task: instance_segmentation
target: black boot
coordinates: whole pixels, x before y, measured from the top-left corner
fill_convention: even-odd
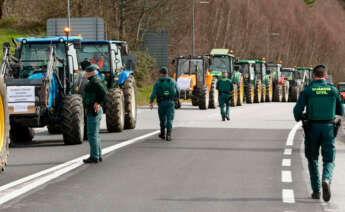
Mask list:
[[[159,138],[160,138],[164,140],[166,139],[165,133],[165,129],[161,129],[161,133],[159,134]]]
[[[169,129],[167,130],[166,141],[171,141],[172,137],[171,139],[171,129]]]
[[[225,117],[222,117],[222,121],[225,121]]]
[[[322,183],[323,196],[323,200],[326,202],[328,202],[330,200],[331,196],[330,184],[328,180],[324,180]]]
[[[230,120],[230,118],[228,114],[226,117],[226,118],[229,122]]]
[[[98,159],[91,157],[88,158],[83,160],[83,162],[87,164],[88,163],[98,163]]]
[[[314,191],[311,196],[312,199],[316,199],[319,200],[321,195],[320,191]]]

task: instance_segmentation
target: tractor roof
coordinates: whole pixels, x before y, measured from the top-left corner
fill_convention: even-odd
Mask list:
[[[68,41],[81,40],[84,38],[75,36],[68,37],[68,40],[66,36],[59,36],[57,37],[35,37],[17,38],[16,40],[17,42],[21,42],[38,43],[56,43]]]
[[[211,56],[226,56],[235,57],[232,53],[231,55],[231,50],[227,49],[212,49],[210,53]]]
[[[126,41],[122,41],[108,40],[83,40],[82,43],[84,43],[89,44],[87,43],[94,44],[124,44],[128,43]]]
[[[338,82],[338,85],[345,85],[345,82]]]
[[[265,62],[267,61],[258,59],[254,59],[252,60],[256,62],[254,63],[267,63]]]
[[[307,70],[311,71],[314,69],[310,67],[297,67],[297,70]]]
[[[282,68],[281,71],[284,72],[294,72],[297,70],[294,68]]]
[[[267,66],[270,67],[281,67],[282,65],[281,64],[267,63]]]
[[[177,57],[177,59],[203,59],[206,57],[200,56],[181,56]]]
[[[239,64],[255,64],[256,63],[255,60],[240,60],[235,63]]]

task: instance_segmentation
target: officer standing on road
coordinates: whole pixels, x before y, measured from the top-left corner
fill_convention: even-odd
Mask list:
[[[93,64],[86,68],[86,76],[89,81],[85,86],[84,105],[87,111],[87,133],[88,139],[90,146],[90,157],[82,162],[87,163],[97,163],[102,161],[101,144],[99,133],[100,123],[102,117],[103,111],[101,105],[105,100],[107,92],[107,90],[103,84],[97,79],[97,75],[98,65]]]
[[[219,92],[219,103],[222,119],[222,121],[225,121],[226,118],[229,122],[230,120],[230,106],[231,96],[233,89],[234,89],[231,81],[228,77],[228,73],[223,71],[222,76],[218,81],[216,87],[216,88]],[[224,108],[224,107],[226,107],[225,111]]]
[[[294,114],[296,121],[302,120],[305,133],[305,154],[308,161],[308,165],[313,193],[312,194],[312,199],[320,199],[320,177],[318,167],[318,159],[320,147],[321,149],[323,160],[322,185],[322,193],[324,201],[328,202],[331,198],[330,183],[331,183],[334,166],[335,154],[335,138],[338,125],[335,124],[335,115],[344,115],[344,108],[342,99],[337,89],[333,86],[326,83],[327,75],[327,67],[324,65],[318,65],[313,70],[313,81],[301,94],[294,108]],[[303,112],[306,107],[306,118]]]
[[[150,100],[150,107],[152,110],[154,101],[157,97],[158,108],[158,112],[160,121],[160,126],[161,132],[159,136],[162,139],[169,141],[171,140],[172,123],[174,118],[175,100],[177,98],[179,98],[179,90],[175,81],[175,80],[168,76],[168,71],[167,67],[162,67],[160,70],[160,78],[156,82],[153,89]],[[166,133],[164,132],[166,128]]]

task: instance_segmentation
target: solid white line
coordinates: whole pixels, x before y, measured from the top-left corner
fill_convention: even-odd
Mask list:
[[[287,143],[286,141],[286,146],[293,146],[294,137],[295,135],[297,130],[302,126],[302,122],[298,122],[291,130],[288,136]]]
[[[295,203],[294,191],[291,189],[283,189],[282,192],[283,202],[286,203]]]
[[[25,193],[58,177],[79,167],[83,164],[82,160],[90,156],[87,154],[64,163],[45,170],[39,172],[28,176],[7,184],[0,187],[0,205],[1,205]],[[161,131],[157,130],[157,131],[152,132],[136,138],[111,146],[102,149],[102,155],[106,154],[137,142],[159,133]],[[19,187],[16,190],[17,185]]]
[[[290,148],[286,148],[284,151],[284,155],[291,155],[292,153],[292,149]]]
[[[281,181],[284,183],[291,183],[292,181],[292,176],[291,171],[283,170],[281,173]]]
[[[283,159],[282,161],[282,165],[283,167],[287,167],[291,166],[291,159]]]

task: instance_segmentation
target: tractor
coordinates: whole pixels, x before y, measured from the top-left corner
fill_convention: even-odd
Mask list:
[[[50,37],[20,38],[16,39],[15,46],[19,41],[20,47],[16,46],[15,56],[9,56],[11,59],[4,71],[7,76],[8,109],[10,114],[10,123],[11,127],[10,134],[11,140],[15,142],[31,142],[34,136],[32,128],[38,128],[47,126],[50,133],[63,133],[64,144],[81,144],[84,138],[85,126],[84,110],[82,97],[77,91],[79,79],[83,78],[79,70],[76,49],[81,47],[81,37],[63,37]]]
[[[235,57],[231,52],[229,49],[212,49],[210,54],[209,55],[211,59],[210,73],[213,77],[213,80],[216,85],[217,78],[221,76],[222,72],[228,72],[228,76],[230,77],[233,84],[234,89],[231,101],[232,106],[241,106],[243,105],[244,95],[244,88],[243,75],[239,71],[235,71],[234,68]],[[210,100],[210,104],[212,103]]]
[[[278,102],[288,102],[289,96],[289,81],[282,77],[281,71],[282,65],[280,64],[275,64],[270,63],[266,64],[266,69],[267,73],[271,75],[273,80],[273,101]]]
[[[309,67],[297,67],[297,71],[301,72],[303,73],[303,77],[304,87],[308,86],[311,82],[313,80],[312,73],[313,68]]]
[[[339,82],[338,85],[338,89],[344,100],[345,102],[345,82]]]
[[[263,60],[256,59],[254,69],[255,67],[255,72],[259,77],[261,79],[262,85],[262,93],[261,102],[272,102],[273,98],[273,80],[271,75],[267,74],[266,67],[266,62]]]
[[[201,109],[204,110],[209,108],[210,98],[210,93],[214,93],[214,97],[217,97],[214,102],[214,106],[218,105],[218,91],[216,90],[216,86],[215,81],[212,81],[213,75],[209,74],[209,70],[210,58],[206,56],[180,56],[176,60],[172,60],[174,65],[176,62],[176,72],[174,75],[174,77],[180,90],[180,99],[192,99],[192,106],[197,106]],[[181,104],[180,100],[176,100],[175,108],[180,108]]]
[[[246,103],[251,103],[249,104],[255,103],[259,103],[261,102],[262,94],[262,82],[260,77],[257,73],[255,69],[255,61],[253,60],[240,60],[235,63],[235,70],[239,70],[243,75],[244,81],[244,86]]]
[[[106,85],[109,90],[105,107],[107,130],[110,132],[120,132],[126,129],[134,129],[136,125],[137,113],[136,90],[137,90],[136,83],[134,76],[134,71],[136,59],[134,55],[128,55],[128,46],[126,42],[122,41],[95,40],[93,41],[89,40],[85,42],[83,39],[81,48],[78,51],[78,55],[82,70],[84,70],[91,64],[97,64],[100,68],[98,75],[99,79]],[[83,88],[81,88],[81,92],[83,92]]]
[[[292,102],[297,102],[298,99],[300,94],[304,88],[304,73],[295,69],[296,68],[282,68],[281,71],[282,75],[285,79],[289,81],[289,101]]]
[[[2,62],[0,70],[0,171],[4,171],[5,167],[6,166],[9,153],[10,135],[10,128],[9,113],[8,109],[7,92],[6,86],[4,78],[6,77],[5,74],[6,68],[9,64],[10,49],[10,45],[9,43],[5,43],[4,45],[4,49]]]

